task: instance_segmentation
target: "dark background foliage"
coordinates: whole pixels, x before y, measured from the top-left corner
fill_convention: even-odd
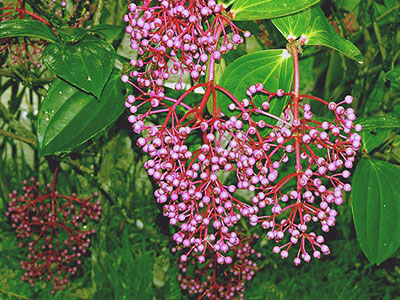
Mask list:
[[[112,124],[68,155],[39,157],[36,147],[36,140],[38,111],[54,74],[42,67],[37,69],[26,62],[13,64],[8,51],[4,50],[0,54],[0,62],[3,66],[0,72],[0,299],[188,299],[181,291],[177,282],[177,257],[170,253],[170,229],[153,197],[153,186],[142,167],[145,158],[135,144],[136,136],[132,135],[125,112]],[[302,92],[329,99],[339,99],[351,93],[356,100],[354,107],[359,117],[372,122],[364,131],[363,156],[386,161],[394,165],[400,164],[400,67],[399,62],[400,46],[400,4],[393,0],[325,0],[321,4],[325,14],[340,35],[352,41],[363,53],[365,60],[360,64],[327,47],[307,47],[300,58]],[[14,189],[20,189],[22,180],[34,176],[43,182],[51,182],[55,165],[60,164],[57,189],[68,194],[75,192],[79,195],[88,196],[96,190],[100,192],[104,210],[101,221],[96,227],[98,233],[92,242],[91,250],[79,271],[65,290],[50,296],[50,286],[39,284],[33,288],[20,280],[22,274],[18,263],[24,255],[24,250],[17,247],[17,239],[5,215],[8,193]],[[394,299],[400,296],[400,251],[379,265],[371,264],[362,251],[356,235],[351,208],[351,199],[348,195],[339,211],[336,227],[326,236],[332,253],[318,261],[296,267],[289,261],[284,261],[272,253],[273,244],[262,235],[255,248],[264,254],[259,262],[260,270],[246,288],[245,299]],[[118,54],[119,73],[124,71],[125,58],[133,55],[124,39],[122,16],[126,11],[126,1],[98,0],[85,8],[92,13],[86,22],[121,26],[100,29],[102,38],[112,43]],[[239,22],[241,28],[250,30],[255,34],[246,44],[231,52],[224,60],[226,67],[238,56],[259,50],[285,47],[286,41],[269,20]],[[52,15],[36,1],[26,1],[27,9],[40,13],[57,25],[70,25],[77,20]],[[9,1],[0,1],[0,7],[4,7]]]

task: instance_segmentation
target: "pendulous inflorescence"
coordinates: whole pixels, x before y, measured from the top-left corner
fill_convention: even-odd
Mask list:
[[[244,42],[244,37],[250,37],[250,32],[241,30],[231,22],[229,15],[222,5],[218,4],[213,0],[189,1],[157,0],[159,1],[143,0],[140,5],[136,2],[129,4],[129,13],[123,17],[128,24],[125,31],[131,36],[131,48],[138,52],[139,58],[130,60],[131,65],[137,69],[130,73],[141,88],[151,88],[158,92],[162,87],[165,81],[169,79],[171,75],[177,75],[178,79],[175,85],[176,90],[182,90],[182,78],[185,73],[189,74],[193,80],[198,81],[200,77],[205,75],[207,68],[207,63],[211,58],[218,61],[221,57],[235,46]]]
[[[55,187],[55,176],[52,184],[47,184],[43,190],[40,183],[33,178],[23,182],[22,192],[13,191],[9,196],[8,209],[6,213],[19,239],[18,247],[27,249],[28,253],[25,260],[20,263],[21,269],[25,272],[21,278],[32,286],[38,281],[44,280],[52,283],[52,294],[57,290],[62,290],[67,285],[70,275],[74,275],[77,271],[88,251],[91,241],[91,236],[95,233],[95,229],[91,227],[90,223],[99,220],[102,212],[102,207],[100,201],[94,201],[93,198],[98,196],[97,192],[87,198],[80,198],[75,194],[68,196],[59,194]]]
[[[177,228],[172,238],[177,245],[172,249],[180,255],[181,287],[190,294],[213,299],[230,299],[243,296],[242,290],[245,279],[250,281],[258,267],[248,262],[247,252],[240,252],[240,248],[249,249],[240,226],[245,222],[251,226],[263,228],[267,238],[278,243],[272,251],[285,259],[291,256],[295,265],[331,253],[323,236],[336,222],[337,211],[334,207],[343,203],[344,194],[352,189],[349,180],[357,152],[361,146],[361,125],[357,124],[354,109],[345,107],[353,102],[353,97],[349,95],[337,103],[299,93],[298,46],[304,44],[304,37],[287,45],[294,60],[294,91],[268,91],[260,82],[249,87],[241,100],[214,82],[215,61],[250,35],[234,26],[225,8],[210,1],[142,1],[141,4],[129,4],[130,13],[124,17],[127,24],[126,32],[131,36],[131,48],[137,51],[138,57],[130,62],[134,70],[120,78],[135,87],[135,93],[127,96],[125,106],[130,112],[128,119],[134,132],[141,135],[136,143],[149,157],[143,167],[158,186],[154,194],[170,224]],[[189,74],[195,84],[176,97],[165,95],[164,83],[174,74],[178,74],[175,91],[181,91],[183,74]],[[312,109],[316,105],[324,107],[325,117],[315,116]],[[221,96],[231,101],[227,108],[220,108],[218,100]],[[247,199],[237,196],[241,190],[252,196]],[[233,271],[238,265],[245,266],[245,271]],[[202,75],[207,75],[205,82],[196,83]],[[278,115],[270,107],[282,107]],[[221,285],[214,276],[220,277]]]

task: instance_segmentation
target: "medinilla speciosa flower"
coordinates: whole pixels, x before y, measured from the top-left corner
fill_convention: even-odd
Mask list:
[[[180,255],[181,287],[191,294],[214,299],[229,299],[241,295],[243,281],[237,280],[230,270],[242,264],[243,254],[238,252],[245,237],[241,227],[245,223],[265,229],[267,238],[278,243],[272,251],[287,259],[294,248],[293,259],[295,265],[330,252],[322,235],[335,225],[337,213],[334,206],[343,204],[344,193],[351,190],[349,178],[357,152],[361,147],[360,125],[356,123],[354,109],[344,107],[353,102],[352,96],[347,96],[336,103],[308,95],[301,95],[299,89],[298,47],[305,42],[303,36],[298,43],[289,43],[288,49],[294,60],[294,91],[268,91],[260,82],[250,85],[240,101],[229,91],[214,82],[216,61],[236,44],[243,42],[241,32],[226,15],[224,8],[213,1],[144,1],[140,4],[130,4],[130,12],[125,18],[133,49],[137,51],[138,57],[130,62],[135,70],[120,78],[135,87],[135,95],[127,95],[125,106],[130,112],[128,119],[134,132],[141,135],[136,142],[149,157],[143,167],[158,186],[154,194],[164,213],[176,230],[172,237],[177,246],[172,249]],[[162,86],[171,74],[179,74],[175,89],[179,91],[182,87],[182,75],[189,73],[195,83],[202,75],[207,75],[204,82],[197,83],[176,97],[170,96]],[[220,285],[211,280],[209,269],[217,270],[224,283]],[[221,95],[230,101],[226,108],[220,108],[217,99]],[[314,116],[313,107],[316,103],[324,113],[324,117]],[[271,108],[279,100],[283,108],[278,116]],[[237,196],[240,189],[250,195],[247,199]],[[257,269],[250,266],[242,274],[251,269],[251,278]],[[185,276],[189,267],[195,270]],[[227,35],[227,28],[232,34]]]
[[[258,268],[257,263],[253,260],[261,257],[261,253],[257,253],[251,246],[258,237],[256,234],[249,237],[243,237],[239,234],[237,238],[238,241],[232,250],[233,262],[228,265],[224,265],[219,262],[221,258],[212,253],[205,258],[204,264],[198,265],[197,261],[192,258],[179,263],[178,266],[180,273],[178,276],[178,280],[183,291],[188,293],[191,296],[197,296],[198,299],[208,298],[209,299],[244,299],[245,283],[252,280]],[[178,249],[174,248],[173,251],[179,251],[179,246]]]
[[[190,1],[160,0],[155,1],[145,0],[129,4],[129,13],[123,17],[128,24],[125,31],[131,36],[131,48],[138,52],[139,58],[130,62],[136,69],[130,73],[140,87],[152,88],[158,91],[162,88],[164,81],[170,78],[173,73],[179,76],[175,86],[177,90],[182,89],[182,80],[184,73],[190,74],[191,78],[197,81],[207,71],[207,63],[210,59],[219,60],[221,56],[234,48],[234,46],[244,42],[243,37],[250,37],[250,32],[241,30],[233,24],[223,5],[218,4],[213,0]]]
[[[21,278],[32,286],[38,281],[44,280],[52,283],[52,294],[58,289],[62,290],[68,284],[69,276],[76,273],[88,251],[91,241],[91,237],[96,231],[90,223],[99,220],[102,212],[101,202],[92,199],[98,196],[97,192],[86,198],[81,198],[74,194],[68,196],[60,194],[55,187],[56,174],[55,173],[53,183],[42,187],[40,183],[33,178],[24,181],[21,193],[15,190],[9,195],[8,209],[6,213],[16,233],[19,240],[18,246],[27,250],[26,259],[20,262],[21,268],[24,272]]]

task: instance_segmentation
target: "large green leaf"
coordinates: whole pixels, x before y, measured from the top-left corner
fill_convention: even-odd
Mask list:
[[[109,42],[113,42],[118,36],[124,28],[123,26],[107,24],[99,24],[89,29],[90,32],[98,34],[106,38]]]
[[[38,38],[52,42],[57,42],[60,40],[51,29],[51,28],[42,22],[34,20],[29,20],[22,19],[18,20],[11,20],[5,21],[0,23],[0,38],[21,37],[29,37]]]
[[[111,73],[114,64],[115,56],[114,48],[108,43],[97,39],[85,39],[73,45],[56,43],[47,46],[43,52],[43,61],[49,69],[53,71],[58,76],[81,89],[94,95],[99,97],[107,80]]]
[[[329,23],[321,8],[317,5],[314,6],[296,14],[295,14],[271,20],[275,26],[283,35],[287,39],[296,39],[302,36],[306,41],[305,45],[321,45],[329,47],[342,53],[352,59],[356,60],[361,63],[364,58],[358,48],[351,42],[341,37]]]
[[[358,239],[362,249],[368,260],[372,263],[380,264],[392,255],[400,247],[400,169],[390,163],[378,160],[373,160],[361,159],[356,169],[353,180],[352,201],[352,208],[355,227]]]
[[[124,94],[125,88],[121,81],[118,73],[114,72],[111,76],[101,96],[101,102],[97,101],[93,96],[78,89],[62,80],[57,79],[53,82],[47,95],[42,104],[37,123],[37,130],[39,150],[40,155],[47,155],[70,151],[89,139],[105,128],[117,118],[123,112],[125,99]]]
[[[246,95],[246,91],[250,85],[254,85],[261,82],[265,88],[270,91],[275,92],[280,88],[287,92],[291,88],[293,77],[293,58],[288,54],[287,50],[281,49],[276,50],[267,50],[256,52],[242,56],[229,65],[223,74],[220,81],[220,85],[226,89],[236,97],[240,102]],[[279,117],[286,103],[285,99],[277,99],[271,101],[269,112]],[[228,105],[233,102],[228,97],[223,94],[218,93],[218,104],[224,114],[229,116],[233,113],[228,109]],[[258,95],[254,97],[255,106],[260,107],[267,97]],[[260,115],[252,119],[258,121],[267,117]]]
[[[375,149],[381,145],[386,141],[391,130],[396,128],[400,128],[400,120],[394,115],[388,115],[384,116],[376,116],[361,118],[357,121],[363,126],[363,130],[361,132],[363,146],[363,150],[368,153]]]
[[[400,128],[400,121],[398,117],[392,114],[388,114],[384,116],[376,116],[360,118],[356,122],[359,123],[363,126],[363,129],[377,129],[388,128],[392,129],[396,128]]]
[[[305,9],[319,2],[319,0],[236,0],[233,5],[231,10],[233,13],[233,18],[236,20],[254,20],[267,19],[279,17],[295,13]]]

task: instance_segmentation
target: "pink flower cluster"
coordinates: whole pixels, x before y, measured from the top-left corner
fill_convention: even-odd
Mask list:
[[[137,52],[140,58],[131,60],[131,65],[138,69],[131,72],[131,77],[134,77],[140,87],[145,88],[153,88],[157,92],[162,88],[164,81],[169,79],[171,74],[179,75],[175,88],[179,91],[182,87],[182,76],[187,71],[196,82],[206,72],[207,64],[211,57],[215,60],[219,60],[222,54],[224,54],[235,46],[244,42],[242,35],[249,38],[250,32],[243,32],[232,23],[223,6],[218,4],[213,0],[188,1],[182,0],[146,0],[129,4],[129,13],[123,17],[128,24],[125,31],[131,36],[131,48]]]
[[[343,193],[352,190],[347,180],[357,152],[361,146],[360,125],[354,124],[355,116],[353,108],[345,109],[342,104],[353,102],[350,95],[337,105],[312,96],[303,95],[299,97],[304,103],[307,99],[321,102],[333,113],[334,118],[324,122],[313,120],[310,104],[298,105],[303,115],[296,120],[292,98],[288,103],[282,116],[277,117],[268,112],[272,101],[282,101],[285,96],[293,97],[293,93],[285,93],[280,90],[273,94],[258,84],[249,88],[248,97],[240,102],[233,98],[230,106],[232,114],[229,118],[217,111],[208,117],[198,108],[192,108],[180,116],[177,107],[188,108],[184,101],[190,91],[177,100],[146,94],[132,100],[132,96],[128,96],[126,106],[135,108],[129,119],[135,132],[145,134],[136,141],[151,158],[144,166],[148,173],[160,185],[155,194],[158,202],[164,204],[164,214],[170,218],[170,224],[179,227],[180,231],[174,234],[173,239],[187,250],[182,259],[193,253],[201,263],[208,249],[216,251],[218,256],[224,257],[231,247],[224,242],[230,240],[233,233],[229,229],[245,216],[253,226],[259,224],[268,231],[266,236],[279,242],[287,238],[288,242],[273,250],[284,258],[288,257],[288,250],[296,243],[300,248],[294,262],[299,263],[300,255],[307,263],[311,257],[306,249],[306,241],[310,244],[313,257],[319,258],[321,253],[328,254],[329,250],[322,237],[308,230],[312,223],[319,224],[323,233],[335,224],[336,211],[330,206],[343,204]],[[222,88],[209,83],[200,108],[207,102],[210,94],[215,95],[217,91],[232,96]],[[255,194],[248,203],[235,198],[236,190],[247,190]],[[146,125],[145,118],[164,114],[162,125]],[[258,109],[254,102],[255,94],[265,95],[266,99]],[[223,181],[227,173],[233,173],[228,184]],[[260,115],[265,115],[263,120],[253,121]],[[137,107],[141,108],[144,114],[137,114]],[[284,169],[293,171],[280,171]]]
[[[198,267],[196,261],[192,259],[179,263],[180,275],[179,273],[178,280],[183,291],[187,291],[188,295],[197,295],[198,299],[206,297],[209,299],[244,299],[244,290],[245,282],[251,280],[258,269],[257,264],[250,259],[253,257],[260,258],[261,254],[252,249],[252,243],[259,237],[254,235],[249,239],[243,239],[234,247],[233,251],[234,263],[228,266],[221,266],[215,256],[208,257],[204,264]],[[173,251],[178,250],[174,247]]]
[[[222,52],[241,40],[238,30],[223,13],[223,7],[216,7],[214,1],[144,1],[142,6],[130,4],[130,13],[124,18],[128,22],[127,33],[131,35],[132,48],[138,51],[139,58],[130,62],[138,69],[120,78],[135,87],[138,92],[136,96],[128,94],[125,105],[131,114],[128,119],[134,132],[142,135],[136,142],[150,158],[144,165],[148,175],[159,185],[154,194],[170,224],[178,228],[172,237],[180,254],[181,286],[190,293],[214,299],[241,297],[244,277],[238,279],[229,272],[242,265],[243,253],[238,250],[242,247],[242,233],[238,229],[243,222],[263,228],[268,239],[277,241],[273,251],[284,259],[289,257],[289,251],[294,251],[293,260],[295,265],[330,253],[322,235],[335,225],[337,213],[333,206],[342,204],[344,193],[352,190],[348,180],[356,155],[361,146],[360,125],[355,123],[356,116],[353,109],[344,106],[353,103],[353,97],[347,96],[337,104],[310,95],[299,95],[298,51],[293,47],[295,77],[294,92],[267,91],[260,83],[249,86],[241,102],[227,90],[215,84],[213,78],[213,69]],[[171,74],[180,73],[180,78],[175,88],[180,91],[182,76],[187,71],[196,82],[208,61],[210,68],[208,82],[195,84],[175,99],[164,94],[163,83]],[[329,116],[314,117],[311,107],[316,102],[325,107]],[[219,107],[217,94],[231,101],[227,109]],[[223,284],[214,283],[211,270],[221,274]],[[204,43],[204,36],[216,36],[220,43]],[[204,91],[199,102],[193,103],[194,92],[200,89]],[[233,32],[232,42],[227,36],[225,30],[228,26]],[[273,108],[278,106],[284,108],[275,116]],[[243,199],[239,194],[244,190],[250,197]],[[191,17],[203,20],[192,24]],[[190,268],[197,261],[201,266]],[[191,35],[191,39],[185,40],[185,34]],[[251,280],[252,275],[244,278]]]
[[[241,178],[245,179],[256,194],[251,201],[261,209],[268,208],[267,213],[249,218],[253,225],[260,224],[267,232],[267,238],[282,244],[273,248],[274,253],[280,253],[282,258],[287,258],[289,254],[288,250],[295,245],[299,248],[293,262],[298,265],[302,259],[306,262],[311,261],[311,255],[315,258],[320,258],[321,254],[329,254],[329,248],[324,243],[324,238],[311,230],[318,224],[322,232],[328,232],[335,225],[337,212],[331,205],[342,205],[344,193],[352,190],[348,180],[355,157],[361,145],[361,137],[357,132],[361,131],[361,125],[354,123],[356,117],[352,108],[345,109],[343,104],[351,104],[354,97],[348,96],[338,103],[328,102],[316,97],[305,95],[296,95],[278,90],[275,94],[263,89],[261,85],[253,85],[246,91],[249,98],[242,101],[250,116],[255,113],[265,116],[264,120],[258,122],[254,130],[261,131],[265,127],[269,128],[268,133],[262,140],[258,147],[253,143],[253,148],[258,154],[246,157],[255,159],[258,169],[257,173],[253,168],[241,174]],[[332,112],[333,118],[327,118],[323,121],[313,117],[310,104],[306,103],[316,101],[326,106],[328,111]],[[268,110],[274,101],[283,101],[285,96],[291,97],[280,117],[269,115]],[[254,99],[256,95],[267,97],[259,109],[255,106]],[[241,108],[231,104],[232,111],[241,112]],[[261,175],[265,176],[265,183],[258,183]],[[301,104],[296,104],[294,100],[297,96]]]
[[[24,275],[20,278],[34,287],[36,280],[53,281],[52,295],[58,289],[63,290],[69,280],[69,274],[74,275],[88,250],[91,241],[90,236],[95,233],[95,229],[90,229],[88,225],[91,221],[98,221],[101,215],[102,209],[100,202],[91,202],[92,197],[81,199],[74,194],[70,196],[61,195],[55,189],[55,179],[53,185],[47,184],[43,194],[40,190],[40,183],[31,178],[30,183],[23,181],[22,195],[15,190],[9,194],[10,200],[6,214],[10,219],[12,226],[15,230],[20,241],[18,245],[21,248],[27,248],[28,252],[26,259],[20,263]],[[97,197],[97,192],[92,196]]]

